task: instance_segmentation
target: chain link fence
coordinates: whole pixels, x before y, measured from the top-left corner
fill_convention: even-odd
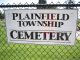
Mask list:
[[[77,32],[77,38],[75,42],[75,45],[72,45],[72,46],[71,45],[34,45],[34,44],[15,44],[15,43],[9,43],[7,42],[7,36],[6,36],[6,27],[5,27],[5,20],[0,20],[0,60],[80,60],[80,32],[79,31]],[[22,7],[18,7],[19,5],[17,5],[17,8],[16,8],[16,5],[12,5],[12,6],[8,4],[8,5],[4,5],[2,4],[2,5],[0,5],[2,9],[29,9],[30,8],[31,9],[32,7],[26,7],[24,8],[23,5],[20,5],[20,6],[22,6]],[[3,7],[1,6],[7,6],[6,8]],[[32,5],[34,10],[35,9],[34,6]],[[8,8],[8,6],[11,6],[10,8]],[[15,6],[14,8],[12,7]],[[41,7],[39,6],[39,7]],[[79,8],[78,8],[79,9]],[[79,11],[80,12],[80,11]]]

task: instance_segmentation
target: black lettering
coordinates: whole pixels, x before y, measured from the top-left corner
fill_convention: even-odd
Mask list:
[[[21,14],[19,14],[19,20],[24,20],[21,18]]]
[[[44,19],[44,14],[42,14],[42,19]]]
[[[18,39],[24,39],[23,33],[25,32],[21,31],[18,31]]]
[[[44,24],[39,21],[37,21],[38,25],[39,27],[39,25],[42,26],[44,26],[42,25]]]
[[[35,13],[35,19],[38,19],[36,18],[40,19],[40,16],[39,15]]]
[[[10,32],[10,34],[11,38],[16,39],[17,37],[18,36],[14,37],[14,33],[18,33],[16,32],[18,31],[14,30]]]
[[[66,20],[68,20],[69,19],[69,15],[67,14],[66,13],[67,16]]]
[[[49,40],[56,40],[55,35],[57,33],[53,32],[50,32],[50,36]]]
[[[25,34],[25,39],[34,39],[33,33],[32,31],[29,35],[26,31]]]
[[[57,14],[57,20],[59,20],[59,14]]]
[[[35,32],[35,40],[41,40],[40,36],[40,32]]]
[[[64,33],[65,35],[65,40],[69,40],[69,38],[71,34],[72,33],[67,34],[69,33]]]
[[[19,25],[19,27],[23,26],[21,25],[21,21],[17,21]]]
[[[57,26],[60,27],[65,23],[61,22],[58,22],[59,25]]]
[[[48,32],[44,32],[43,35],[43,40],[47,40],[46,37],[46,33]]]
[[[26,26],[35,26],[35,23],[37,22],[31,21],[26,21]]]
[[[64,33],[57,33],[57,40],[64,40],[63,35],[64,37]]]
[[[47,19],[49,19],[49,14],[47,14]]]
[[[13,20],[15,20],[15,19],[18,15],[18,13],[12,13],[13,17]]]
[[[33,14],[31,14],[31,19],[33,19]]]
[[[25,17],[25,18],[30,19],[29,15],[27,13]]]

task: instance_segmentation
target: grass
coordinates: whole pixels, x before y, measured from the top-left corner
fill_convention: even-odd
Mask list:
[[[0,21],[0,60],[80,60],[80,40],[76,40],[76,44],[72,46],[68,45],[69,46],[65,45],[67,46],[61,45],[48,45],[50,46],[46,45],[41,45],[27,44],[18,44],[12,43],[8,44],[7,42],[6,33],[5,26],[5,22],[4,21]]]

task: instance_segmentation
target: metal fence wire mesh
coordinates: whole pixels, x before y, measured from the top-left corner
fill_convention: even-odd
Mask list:
[[[27,44],[19,44],[11,43],[7,43],[6,30],[5,24],[5,20],[0,20],[0,60],[80,60],[80,39],[76,39],[75,44],[75,45],[70,46],[72,45],[41,45]],[[8,4],[9,5],[2,5],[4,4],[0,5],[0,7],[4,9],[8,9],[8,7],[4,8],[3,6],[12,6]],[[77,33],[77,38],[78,36],[79,38],[80,34]],[[30,7],[26,7],[24,8],[28,8]]]

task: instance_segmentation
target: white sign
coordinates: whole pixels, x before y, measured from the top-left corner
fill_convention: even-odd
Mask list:
[[[5,12],[6,24],[7,28],[7,32],[8,42],[21,43],[25,43],[40,44],[61,44],[70,45],[74,45],[75,41],[76,33],[76,27],[77,15],[77,11],[76,9],[68,10],[65,9],[63,10],[46,9],[41,9],[37,10],[39,9],[33,10],[35,9],[31,10],[22,10],[18,9],[20,10],[6,10]]]

